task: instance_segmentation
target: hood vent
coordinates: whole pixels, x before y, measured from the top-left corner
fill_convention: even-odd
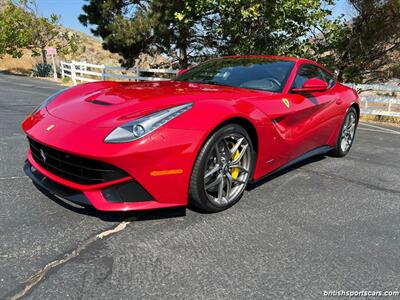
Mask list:
[[[91,103],[99,105],[103,105],[105,106],[112,105],[111,103],[102,101],[100,100],[92,100]]]

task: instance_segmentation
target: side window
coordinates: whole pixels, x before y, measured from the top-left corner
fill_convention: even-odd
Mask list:
[[[326,81],[325,78],[322,73],[322,70],[318,67],[314,65],[308,64],[305,64],[301,65],[298,71],[292,86],[292,88],[301,88],[306,81],[313,78],[317,78]]]
[[[324,79],[323,80],[328,83],[328,88],[330,88],[334,86],[335,84],[335,78],[333,76],[321,69],[320,68],[320,72],[321,72]]]

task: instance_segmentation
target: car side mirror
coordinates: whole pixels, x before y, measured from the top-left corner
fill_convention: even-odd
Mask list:
[[[328,88],[328,84],[324,81],[320,79],[316,78],[311,78],[305,82],[301,88],[296,88],[292,89],[292,92],[298,93],[315,92],[322,92],[327,90]]]
[[[186,68],[184,69],[182,69],[178,71],[177,75],[180,75],[184,73],[189,69]]]

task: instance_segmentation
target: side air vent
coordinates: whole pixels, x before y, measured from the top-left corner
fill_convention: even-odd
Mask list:
[[[113,105],[110,103],[99,100],[95,100],[91,101],[91,103],[99,105],[105,105],[103,106]]]

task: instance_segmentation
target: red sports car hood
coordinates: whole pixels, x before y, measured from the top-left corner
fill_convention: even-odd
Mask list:
[[[177,105],[198,101],[206,99],[225,100],[233,100],[256,97],[260,92],[231,87],[172,81],[164,81],[162,82],[140,82],[136,83],[126,82],[98,82],[86,84],[69,89],[58,96],[46,107],[50,114],[58,118],[78,124],[85,124],[89,126],[104,127],[114,127],[127,121],[159,110]]]

